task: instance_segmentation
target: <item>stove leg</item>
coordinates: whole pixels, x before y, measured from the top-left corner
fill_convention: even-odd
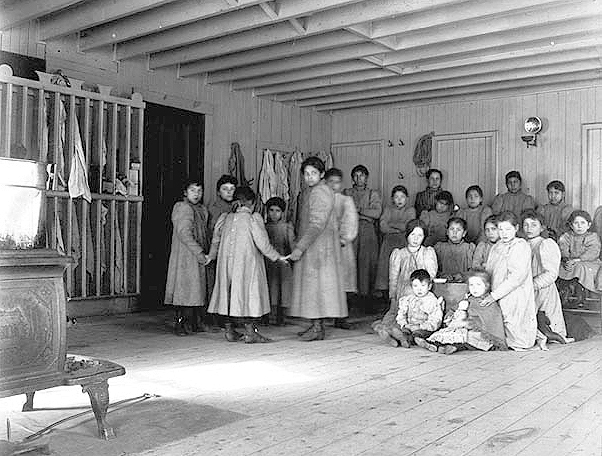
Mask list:
[[[26,412],[34,410],[33,409],[33,402],[35,391],[31,392],[24,393],[26,394],[26,402],[24,403],[22,408],[22,412]]]
[[[116,437],[112,427],[106,422],[106,416],[109,403],[108,383],[106,380],[101,382],[82,385],[82,391],[88,394],[90,399],[91,404],[97,423],[100,438],[107,440]]]

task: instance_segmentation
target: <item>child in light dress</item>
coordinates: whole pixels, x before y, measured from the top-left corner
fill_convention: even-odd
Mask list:
[[[416,218],[416,210],[408,204],[408,192],[405,186],[399,185],[394,187],[391,192],[391,205],[386,206],[380,219],[380,230],[383,235],[382,243],[379,256],[377,275],[375,286],[375,290],[383,291],[388,289],[389,258],[393,249],[405,247],[406,243],[406,226],[409,221]]]
[[[485,351],[492,350],[503,350],[507,349],[505,338],[502,312],[497,302],[493,302],[488,305],[484,304],[483,298],[491,291],[491,277],[485,270],[472,270],[469,274],[467,281],[469,292],[464,300],[459,302],[457,310],[448,314],[445,320],[445,327],[435,332],[427,339],[415,338],[416,344],[431,351],[448,354],[465,349],[476,349]]]
[[[275,262],[266,260],[266,271],[267,275],[271,309],[270,316],[271,323],[283,325],[285,310],[289,306],[289,302],[292,291],[292,265],[287,262]],[[294,229],[291,223],[284,220],[284,216],[286,205],[285,201],[279,197],[272,197],[266,202],[267,216],[266,230],[271,243],[281,256],[286,256],[290,254],[295,241]]]
[[[559,272],[561,295],[576,294],[581,304],[586,297],[588,292],[597,292],[599,285],[596,278],[602,262],[600,260],[601,242],[597,233],[590,231],[592,220],[588,212],[581,210],[571,212],[568,222],[570,227],[569,231],[560,236],[558,243],[561,253],[561,266]]]
[[[479,242],[475,249],[472,262],[472,269],[484,269],[490,252],[492,248],[499,240],[499,234],[497,226],[497,217],[493,215],[487,218],[484,223],[484,230],[483,230],[485,238]]]
[[[424,339],[428,337],[441,326],[443,314],[442,306],[443,306],[442,298],[438,298],[431,292],[432,284],[432,279],[429,273],[423,269],[418,269],[412,273],[410,277],[412,292],[400,298],[398,314],[396,319],[399,326],[399,334],[393,334],[403,348],[410,348],[411,345],[415,345],[415,338],[420,338]]]
[[[429,233],[424,242],[424,246],[433,246],[438,242],[442,242],[446,241],[447,235],[447,223],[452,214],[454,203],[453,197],[451,193],[447,191],[442,191],[437,194],[436,199],[435,209],[427,212],[422,212],[419,219],[424,222],[427,227]]]
[[[483,239],[483,227],[486,219],[493,214],[492,209],[488,206],[483,204],[483,191],[479,185],[472,185],[466,189],[465,195],[467,206],[460,209],[455,213],[455,216],[464,219],[467,225],[465,239],[467,242],[476,244]]]
[[[463,282],[465,274],[471,269],[475,247],[474,243],[465,242],[467,223],[461,218],[453,217],[448,220],[447,227],[447,242],[438,242],[434,248],[438,258],[439,270],[438,276],[446,279],[452,282]]]

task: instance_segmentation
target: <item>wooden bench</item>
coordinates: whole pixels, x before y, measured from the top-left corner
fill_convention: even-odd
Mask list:
[[[125,373],[125,368],[115,363],[100,359],[76,355],[67,355],[64,371],[61,381],[54,385],[47,387],[58,386],[66,386],[81,385],[83,392],[88,394],[93,412],[97,422],[99,437],[106,440],[113,438],[115,435],[113,428],[109,426],[106,420],[106,416],[109,403],[108,379],[126,374]],[[34,395],[36,391],[26,392],[26,401],[22,409],[23,412],[32,411]]]

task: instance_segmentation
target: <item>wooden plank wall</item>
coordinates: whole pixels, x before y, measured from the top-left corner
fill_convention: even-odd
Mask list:
[[[226,84],[207,85],[202,78],[177,78],[175,68],[148,71],[145,59],[114,62],[108,52],[78,52],[74,36],[44,44],[36,41],[37,25],[33,22],[0,34],[0,49],[21,54],[47,59],[47,72],[60,68],[67,75],[94,84],[110,85],[114,87],[113,94],[128,95],[134,92],[140,92],[145,100],[206,114],[205,181],[207,192],[206,203],[214,198],[215,181],[226,171],[231,142],[239,142],[246,161],[245,167],[248,179],[254,177],[261,164],[255,150],[257,141],[284,144],[302,151],[328,150],[331,142],[331,116],[317,112],[253,97],[250,92],[233,92]]]
[[[332,142],[363,141],[377,139],[391,140],[394,146],[384,148],[383,162],[385,190],[387,194],[393,185],[405,184],[412,195],[425,186],[425,180],[417,176],[412,160],[412,155],[418,138],[422,135],[434,131],[437,135],[497,130],[499,162],[498,186],[505,190],[504,175],[508,170],[515,169],[520,170],[524,178],[524,188],[540,202],[547,202],[545,187],[550,180],[561,179],[567,187],[567,200],[577,207],[581,205],[582,166],[581,155],[582,124],[597,122],[602,122],[602,87],[593,85],[587,88],[485,99],[393,107],[368,110],[341,111],[334,114],[332,122]],[[543,130],[538,139],[538,146],[527,148],[519,137],[524,134],[523,125],[524,119],[536,115],[543,120]],[[585,207],[594,207],[601,205],[602,201],[587,201]],[[405,179],[398,179],[398,172],[404,173]],[[600,150],[597,160],[602,160],[602,150]],[[399,146],[399,138],[405,142],[404,146]]]

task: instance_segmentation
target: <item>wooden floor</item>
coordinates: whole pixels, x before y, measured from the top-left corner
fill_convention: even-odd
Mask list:
[[[568,345],[552,345],[549,352],[464,352],[446,356],[421,350],[386,347],[364,330],[347,331],[331,329],[325,342],[301,343],[294,336],[299,326],[266,329],[276,342],[259,346],[225,342],[221,333],[176,337],[167,332],[160,316],[131,316],[123,318],[95,319],[69,329],[70,352],[106,358],[126,366],[127,376],[110,381],[111,401],[146,392],[239,413],[247,417],[190,436],[137,453],[147,455],[398,455],[546,455],[602,455],[602,337]],[[39,393],[38,401],[51,396],[52,391]],[[117,442],[124,438],[117,427]],[[51,438],[62,436],[59,428]]]

